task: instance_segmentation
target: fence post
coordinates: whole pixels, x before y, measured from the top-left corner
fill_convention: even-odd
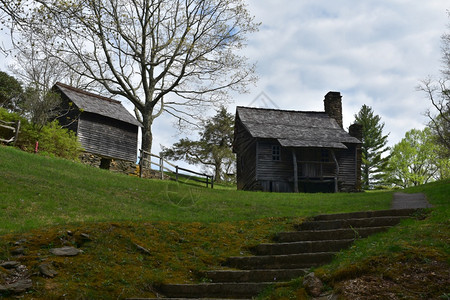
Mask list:
[[[209,181],[209,177],[207,174],[206,176],[206,188],[208,188]]]
[[[176,166],[176,180],[178,183],[178,166]]]
[[[16,123],[15,135],[14,139],[13,146],[15,146],[18,139],[19,132],[20,128],[20,120],[17,120]]]
[[[140,174],[140,178],[142,178],[143,170],[143,151],[144,150],[140,149],[140,158],[139,162]]]
[[[211,176],[211,189],[215,188],[214,187],[214,176]]]
[[[164,179],[164,175],[163,171],[164,171],[163,167],[163,163],[164,161],[162,157],[160,157],[160,172],[161,180],[162,180]]]

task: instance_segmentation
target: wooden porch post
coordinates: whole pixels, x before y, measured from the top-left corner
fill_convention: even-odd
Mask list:
[[[335,163],[336,167],[336,171],[334,180],[335,186],[335,192],[338,192],[338,181],[339,169],[339,165],[336,157],[335,154],[334,150],[331,150],[332,157]]]
[[[295,149],[292,149],[293,160],[294,174],[294,192],[297,193],[299,192],[298,185],[298,169],[297,160],[296,156]]]

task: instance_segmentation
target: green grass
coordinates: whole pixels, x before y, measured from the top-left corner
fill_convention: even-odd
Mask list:
[[[151,180],[117,174],[64,160],[33,155],[7,147],[0,147],[0,172],[2,176],[0,183],[0,218],[2,222],[0,234],[27,231],[31,229],[60,224],[113,221],[134,221],[157,220],[189,222],[214,222],[252,220],[270,217],[287,217],[310,216],[322,213],[385,209],[389,207],[392,196],[391,192],[343,194],[290,194],[251,192],[207,188],[169,181]]]
[[[228,187],[213,190],[197,186],[188,181],[183,183],[143,179],[114,173],[63,160],[25,153],[12,148],[0,146],[0,260],[18,260],[28,268],[34,283],[33,289],[21,296],[25,299],[60,299],[64,294],[71,299],[110,299],[132,297],[155,297],[154,286],[160,283],[185,283],[202,281],[202,270],[218,267],[227,256],[248,254],[248,248],[262,242],[269,242],[276,232],[290,230],[293,225],[315,214],[385,209],[390,207],[393,192],[386,191],[346,194],[286,194],[236,191]],[[446,181],[410,189],[406,192],[424,192],[435,207],[424,220],[409,220],[387,232],[358,242],[349,250],[341,252],[333,263],[315,270],[329,288],[344,289],[347,280],[370,274],[400,282],[406,270],[413,270],[416,266],[426,270],[428,265],[445,267],[430,270],[439,280],[449,268],[449,208],[450,182]],[[262,299],[301,299],[306,295],[299,278],[290,284],[267,291]],[[435,298],[449,293],[447,284],[435,281],[423,281],[431,292],[416,291],[413,287],[395,292],[407,296],[409,289],[423,298]],[[62,258],[49,255],[48,248],[72,245],[84,250],[83,254],[72,258]],[[42,261],[51,262],[59,274],[53,279],[39,276],[38,266]],[[9,253],[20,239],[25,250],[24,256],[14,257]],[[9,272],[0,268],[0,285]],[[150,254],[141,253],[136,245],[146,248]],[[90,235],[90,241],[83,240],[82,233]]]

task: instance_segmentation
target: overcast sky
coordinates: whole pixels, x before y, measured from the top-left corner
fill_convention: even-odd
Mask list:
[[[405,0],[337,0],[333,1],[317,0],[248,0],[249,9],[255,20],[262,23],[259,31],[250,37],[245,53],[253,61],[257,62],[257,72],[260,78],[256,86],[251,86],[249,94],[234,95],[234,103],[227,108],[234,113],[236,105],[265,107],[307,111],[323,111],[323,97],[329,91],[338,91],[342,94],[344,122],[345,129],[354,122],[354,116],[364,104],[371,106],[385,124],[384,134],[389,134],[388,142],[391,146],[399,142],[406,132],[414,128],[422,129],[428,121],[423,114],[430,104],[422,93],[416,90],[420,81],[430,76],[438,77],[441,66],[441,35],[448,30],[449,19],[447,13],[450,6],[448,0],[409,1]],[[170,145],[179,138],[160,134],[156,132],[155,144]],[[161,119],[155,126],[162,131],[170,125]]]
[[[438,76],[441,65],[440,36],[446,31],[449,20],[447,12],[450,7],[448,0],[366,0],[362,1],[348,0],[295,0],[248,0],[250,13],[255,16],[255,21],[262,23],[260,30],[249,38],[245,54],[252,61],[257,62],[257,72],[260,79],[256,86],[251,86],[249,94],[234,95],[233,104],[227,108],[234,113],[236,105],[246,106],[250,104],[254,106],[307,111],[323,111],[323,97],[329,91],[340,91],[343,98],[344,128],[348,127],[363,104],[371,106],[385,124],[385,134],[389,133],[389,144],[393,145],[402,139],[406,131],[415,128],[423,128],[426,120],[422,113],[430,106],[423,94],[415,90],[420,81],[430,75]],[[154,123],[154,153],[159,151],[159,144],[169,146],[180,138],[171,127],[170,121],[159,118]],[[4,64],[0,64],[0,70],[6,70]]]

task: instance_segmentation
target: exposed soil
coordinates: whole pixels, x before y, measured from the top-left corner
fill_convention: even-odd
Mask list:
[[[450,299],[450,269],[448,264],[444,262],[430,259],[420,261],[416,259],[405,260],[387,264],[381,267],[381,273],[363,275],[355,278],[345,280],[336,284],[335,288],[341,297],[345,299],[430,299]]]

